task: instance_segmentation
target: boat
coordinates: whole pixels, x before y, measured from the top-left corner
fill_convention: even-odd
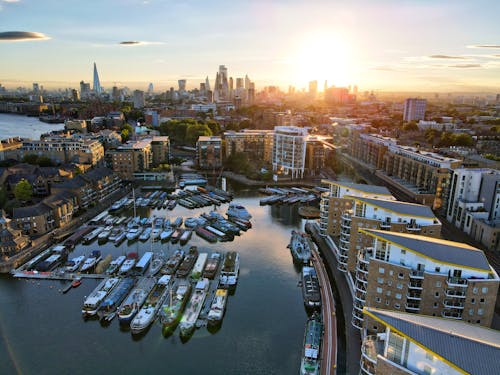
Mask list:
[[[165,336],[174,331],[181,319],[182,313],[191,293],[191,284],[186,281],[180,280],[175,288],[171,288],[169,295],[166,300],[160,311],[159,317],[162,324],[162,331]]]
[[[181,337],[186,337],[190,335],[193,331],[195,327],[196,322],[201,311],[203,307],[206,296],[207,296],[210,283],[208,279],[204,278],[197,282],[193,293],[186,308],[182,318],[179,324],[180,332]]]
[[[168,210],[172,210],[176,207],[177,203],[177,201],[175,200],[170,200],[167,205]]]
[[[154,240],[158,238],[162,232],[163,230],[163,223],[165,221],[161,218],[156,218],[154,221],[153,225],[153,229],[151,233],[151,238]]]
[[[136,262],[136,259],[132,258],[129,258],[125,260],[119,269],[118,274],[122,275],[126,274],[130,272],[134,266]]]
[[[215,276],[219,267],[221,256],[221,254],[217,252],[213,252],[208,259],[203,271],[202,276],[209,279],[214,279]]]
[[[150,237],[152,230],[150,227],[146,227],[148,228],[145,228],[141,235],[139,236],[139,240],[142,241],[147,241]]]
[[[177,217],[175,221],[172,224],[172,226],[177,228],[181,226],[183,222],[183,218],[181,217]]]
[[[192,236],[193,231],[189,229],[185,229],[187,230],[183,230],[183,232],[179,239],[180,244],[183,245],[187,243],[190,239]]]
[[[142,306],[151,291],[156,283],[156,279],[151,277],[140,278],[136,286],[130,293],[122,303],[118,309],[118,317],[120,324],[127,324],[131,321]]]
[[[138,239],[142,232],[142,230],[136,223],[135,225],[131,227],[127,233],[126,237],[128,241],[133,241]]]
[[[180,265],[177,271],[177,277],[182,278],[187,277],[193,267],[195,262],[198,257],[198,251],[196,246],[191,246],[188,254],[184,259]]]
[[[245,207],[237,204],[235,203],[230,203],[228,208],[225,214],[229,217],[235,217],[244,220],[249,220],[252,218],[251,214],[247,211]]]
[[[87,234],[83,237],[83,241],[81,241],[85,244],[88,244],[94,241],[98,236],[104,229],[102,227],[98,227]]]
[[[116,238],[114,241],[114,244],[117,246],[121,244],[127,237],[127,233],[125,232],[121,232]]]
[[[303,266],[302,271],[301,277],[302,281],[302,291],[304,303],[307,308],[319,308],[321,305],[321,299],[320,288],[318,278],[315,269],[312,267]]]
[[[175,244],[176,243],[179,241],[184,231],[182,228],[176,228],[171,237],[171,242]]]
[[[80,267],[84,261],[85,260],[85,256],[79,256],[69,260],[65,265],[65,268],[66,272],[76,272]]]
[[[206,229],[203,227],[199,226],[195,228],[195,230],[196,234],[200,237],[211,243],[213,243],[217,242],[218,239],[217,236]]]
[[[171,237],[174,232],[174,230],[170,228],[166,228],[163,232],[161,232],[160,236],[160,240],[163,241],[168,241]]]
[[[143,255],[137,262],[133,268],[133,274],[136,275],[143,275],[146,270],[149,266],[153,256],[153,252],[145,252]]]
[[[191,272],[191,277],[193,280],[197,280],[200,278],[205,267],[206,262],[208,257],[208,253],[200,253]]]
[[[106,274],[111,275],[117,272],[126,259],[126,256],[120,256],[115,259],[116,260],[111,261],[111,262],[105,272]]]
[[[108,239],[109,241],[114,243],[115,242],[117,237],[122,234],[122,229],[120,228],[113,228],[110,233],[108,237]]]
[[[209,311],[207,318],[207,324],[210,326],[215,326],[221,322],[225,312],[228,296],[228,291],[225,289],[217,289]]]
[[[304,336],[303,350],[300,371],[300,375],[311,375],[320,373],[320,348],[323,331],[323,327],[320,316],[318,314],[314,314],[311,318],[308,319]]]
[[[81,285],[82,282],[80,277],[75,278],[72,282],[71,285],[72,288],[76,288],[80,285]]]
[[[291,252],[294,262],[305,265],[309,264],[311,257],[311,246],[313,245],[308,234],[292,230],[292,234],[290,243],[288,246]]]
[[[99,242],[102,243],[106,242],[111,233],[112,227],[110,226],[108,226],[104,228],[104,230],[99,233],[98,237],[97,237]]]
[[[188,228],[194,228],[199,225],[199,218],[187,218],[184,223],[185,227]]]
[[[82,315],[85,317],[93,316],[95,315],[100,304],[104,299],[118,283],[121,280],[118,278],[109,278],[103,280],[85,300],[83,306],[82,311]]]
[[[153,276],[157,274],[163,266],[165,262],[163,257],[155,256],[151,262],[149,269],[147,273],[148,276]]]
[[[168,274],[173,275],[177,270],[179,266],[184,259],[185,253],[184,255],[184,251],[179,249],[174,252],[167,260],[163,268],[162,269],[162,274]]]
[[[116,313],[117,309],[121,303],[128,294],[135,284],[135,279],[131,278],[123,278],[119,283],[100,304],[98,309],[97,314],[100,320],[109,320]]]
[[[144,304],[136,315],[131,321],[130,326],[132,334],[138,334],[144,331],[154,320],[166,297],[167,297],[172,279],[172,275],[164,275],[159,279],[147,298]]]
[[[237,284],[239,271],[239,253],[230,251],[225,256],[220,276],[220,285],[227,288],[233,287]]]
[[[217,229],[210,225],[208,225],[204,227],[207,231],[216,236],[216,238],[220,239],[222,241],[226,241],[234,239],[234,236],[232,236]]]
[[[81,268],[81,272],[85,272],[89,271],[94,268],[101,259],[101,252],[98,250],[94,250],[88,258],[86,259]]]

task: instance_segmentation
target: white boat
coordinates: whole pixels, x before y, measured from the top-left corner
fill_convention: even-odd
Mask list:
[[[127,233],[126,238],[130,241],[136,240],[141,234],[142,233],[142,229],[137,226],[133,226]]]
[[[208,257],[208,253],[200,253],[193,268],[191,272],[191,277],[193,280],[197,280],[200,278],[205,266]]]
[[[153,276],[157,274],[163,266],[165,261],[164,262],[164,258],[160,257],[154,257],[150,265],[149,269],[147,273],[149,276]]]
[[[216,325],[221,322],[225,312],[228,296],[228,291],[225,289],[217,289],[208,314],[207,319],[209,325]]]
[[[131,270],[134,266],[136,262],[136,259],[130,258],[131,259],[126,259],[119,269],[119,272],[117,272],[121,275],[126,274],[131,271]]]
[[[237,284],[239,271],[239,253],[231,251],[226,254],[220,276],[220,285],[224,287],[233,287]]]
[[[142,306],[151,291],[156,283],[156,278],[147,277],[139,280],[137,285],[126,298],[123,302],[118,309],[118,319],[121,324],[125,324],[129,323],[134,317]]]
[[[121,244],[127,237],[127,233],[125,232],[121,232],[116,238],[114,241],[114,244],[117,245]]]
[[[144,241],[148,240],[151,234],[152,230],[150,227],[148,227],[144,229],[143,233],[139,236],[139,240]]]
[[[130,323],[131,333],[134,334],[138,334],[142,332],[154,321],[159,310],[168,294],[172,279],[171,275],[164,275],[159,279],[142,307]]]
[[[181,244],[185,244],[189,241],[192,236],[193,231],[189,229],[188,229],[184,231],[180,237],[179,241]]]
[[[104,299],[118,283],[121,280],[118,278],[110,278],[108,279],[104,279],[85,300],[83,305],[82,312],[83,316],[86,317],[95,315],[100,304]]]
[[[108,237],[108,240],[111,242],[115,242],[119,235],[120,236],[122,232],[122,229],[120,228],[113,228],[110,233]]]
[[[106,274],[111,275],[118,271],[118,270],[124,262],[126,260],[126,256],[120,256],[115,259],[116,260],[111,261],[111,262],[105,272]]]
[[[133,273],[136,275],[143,275],[146,270],[149,266],[154,254],[152,253],[154,252],[145,252],[143,255],[137,262],[133,269]]]
[[[243,220],[249,220],[253,217],[252,216],[246,209],[246,208],[240,205],[234,203],[230,203],[226,213],[227,216],[239,218]]]
[[[91,255],[86,259],[81,268],[81,272],[85,272],[90,270],[96,266],[98,262],[102,259],[100,251],[96,250],[94,251],[93,251]]]
[[[77,271],[84,261],[85,260],[85,256],[81,256],[70,259],[65,266],[65,270],[68,272],[73,272]]]
[[[168,241],[174,232],[174,230],[170,228],[168,228],[161,232],[160,237],[161,241]]]
[[[104,230],[100,233],[99,233],[98,237],[98,241],[107,241],[107,240],[111,233],[112,227],[110,226],[108,226],[104,228]]]
[[[105,228],[99,227],[98,227],[91,232],[85,235],[83,239],[83,243],[87,243],[87,244],[95,240],[98,236],[103,230]]]
[[[180,331],[180,335],[184,337],[189,336],[193,331],[195,327],[196,322],[203,306],[205,299],[207,295],[210,283],[208,279],[204,278],[196,283],[195,289],[191,298],[189,301],[179,325]]]

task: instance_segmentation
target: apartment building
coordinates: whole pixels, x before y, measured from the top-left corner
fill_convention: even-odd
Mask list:
[[[462,160],[445,157],[434,152],[424,151],[417,147],[403,146],[398,145],[395,139],[380,136],[376,134],[358,134],[353,137],[351,148],[352,156],[375,170],[375,174],[408,195],[419,203],[428,205],[436,209],[442,207],[446,202],[446,195],[449,185],[451,170],[457,168],[462,164]]]
[[[274,129],[274,134],[272,160],[273,170],[278,174],[288,176],[293,179],[298,178],[303,178],[305,170],[306,150],[306,142],[308,135],[307,129],[291,126],[276,126]]]
[[[168,163],[170,159],[170,142],[168,136],[153,136],[151,142],[152,162],[153,166],[157,166],[163,163]]]
[[[13,138],[9,138],[0,140],[0,161],[2,161],[10,159],[16,159],[17,157],[18,149],[20,149],[22,145],[22,141],[19,137],[15,137]]]
[[[373,307],[460,320],[485,326],[491,326],[500,279],[489,263],[483,251],[462,243],[437,239],[431,237],[369,229],[360,229],[363,233],[373,238],[373,245],[359,250],[355,276],[355,287],[352,316],[352,323],[354,327],[361,329],[363,325],[363,307]]]
[[[22,234],[21,230],[16,229],[11,227],[11,220],[5,217],[3,209],[0,213],[0,259],[7,259],[11,256],[15,254],[29,245],[30,241],[28,236]]]
[[[353,203],[353,197],[357,197],[378,198],[388,200],[396,200],[386,187],[362,184],[358,184],[329,180],[324,179],[320,182],[327,187],[329,191],[322,193],[320,204],[320,234],[327,239],[331,246],[335,246],[332,242],[332,237],[336,237],[340,236],[341,228],[341,215],[346,211],[352,209]]]
[[[370,375],[381,374],[405,375],[410,374],[420,374],[424,375],[433,374],[466,374],[487,375],[500,373],[500,332],[460,321],[372,308],[364,308],[365,323],[363,329],[360,365],[362,374]]]
[[[427,101],[424,99],[413,98],[409,98],[405,100],[404,104],[403,117],[403,121],[409,122],[410,121],[420,120],[424,120],[425,116],[426,107]]]
[[[371,246],[373,238],[364,234],[358,229],[374,229],[392,232],[415,234],[439,238],[441,233],[441,223],[428,206],[397,201],[362,197],[352,197],[346,196],[346,200],[352,198],[352,208],[347,210],[333,205],[333,211],[338,213],[337,217],[340,216],[341,224],[340,236],[333,239],[337,243],[336,254],[339,270],[350,273],[350,278],[355,272],[358,252],[363,248]]]
[[[152,139],[144,139],[139,141],[129,142],[107,152],[110,156],[112,168],[122,179],[129,180],[134,180],[134,172],[143,172],[147,170],[151,167],[153,162],[152,145]],[[164,147],[156,145],[155,147],[159,148]]]
[[[197,160],[199,168],[204,169],[218,169],[222,167],[222,140],[220,136],[199,136],[196,146]]]
[[[226,159],[237,152],[246,154],[249,160],[270,163],[272,156],[273,142],[274,134],[272,130],[249,130],[248,129],[238,132],[224,132],[225,148],[224,153]]]

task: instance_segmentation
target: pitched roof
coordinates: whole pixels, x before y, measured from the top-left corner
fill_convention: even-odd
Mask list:
[[[417,217],[436,218],[433,212],[429,206],[398,201],[390,200],[386,200],[373,198],[359,197],[354,197],[354,199],[391,211],[402,214]]]
[[[491,269],[487,259],[483,251],[464,243],[444,240],[425,236],[369,229],[362,229],[361,231],[378,237],[412,251],[441,262],[454,264],[466,267],[477,269],[484,271],[490,271]]]
[[[48,213],[52,211],[52,208],[43,203],[39,203],[34,205],[25,207],[14,208],[13,211],[13,218],[15,219],[27,217],[38,216]]]
[[[365,312],[369,315],[389,326],[435,354],[443,358],[450,363],[469,373],[478,375],[495,374],[500,374],[500,331],[489,329],[478,325],[474,325],[459,321],[415,314],[404,313],[366,307]]]

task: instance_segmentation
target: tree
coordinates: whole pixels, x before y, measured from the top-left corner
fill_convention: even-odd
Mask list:
[[[189,125],[187,129],[186,134],[185,142],[194,145],[200,136],[211,136],[212,132],[209,127],[205,124],[196,124],[194,125]]]
[[[41,167],[50,167],[54,165],[52,161],[49,157],[45,156],[40,156],[38,159],[38,165]]]
[[[38,161],[38,156],[35,154],[28,154],[23,156],[22,161],[24,163],[33,164],[31,165],[36,165]]]
[[[18,182],[14,189],[14,193],[15,197],[18,201],[29,201],[31,198],[33,194],[33,190],[31,185],[27,180],[23,179],[22,180]]]
[[[122,143],[125,143],[130,138],[130,134],[128,129],[123,129],[121,132]]]
[[[220,134],[221,130],[220,124],[216,121],[211,119],[209,119],[205,121],[205,122],[210,129],[213,135],[217,135]]]

